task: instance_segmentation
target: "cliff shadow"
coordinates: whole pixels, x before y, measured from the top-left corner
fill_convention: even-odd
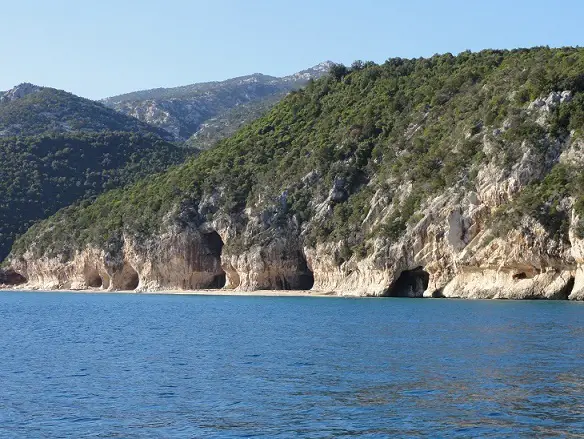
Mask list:
[[[202,234],[203,244],[206,249],[206,256],[212,258],[212,262],[210,265],[216,268],[216,273],[212,280],[206,285],[203,287],[210,289],[220,289],[226,286],[226,274],[221,265],[221,256],[224,245],[224,243],[220,236],[216,231],[213,231],[208,233]]]
[[[422,297],[429,284],[430,275],[421,266],[411,270],[404,270],[400,275],[390,286],[384,294],[385,297],[397,297],[418,298]]]
[[[569,297],[572,292],[574,288],[575,282],[575,278],[576,277],[572,276],[568,279],[568,281],[564,287],[554,295],[554,299],[559,300],[569,300]]]

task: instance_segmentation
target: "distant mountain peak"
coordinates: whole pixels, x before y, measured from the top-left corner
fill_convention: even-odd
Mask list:
[[[122,113],[167,131],[177,140],[186,140],[206,127],[207,121],[213,124],[212,138],[216,140],[219,134],[233,133],[232,127],[236,127],[257,117],[289,93],[304,86],[312,79],[317,79],[327,74],[334,62],[326,61],[288,76],[278,77],[257,73],[219,81],[192,84],[183,86],[136,91],[103,99],[102,103]]]
[[[24,97],[28,95],[42,90],[44,88],[30,83],[22,83],[9,90],[0,94],[0,103],[6,102],[10,102]]]
[[[300,71],[288,76],[281,78],[286,80],[293,81],[303,80],[307,81],[311,79],[316,79],[328,73],[330,69],[335,63],[327,60],[307,69]]]
[[[330,68],[336,64],[335,62],[328,60],[323,62],[322,62],[311,68],[314,70],[324,71],[328,71]]]
[[[68,92],[48,87],[43,87],[28,83],[22,83],[8,91],[0,93],[0,137],[23,136],[32,136],[47,133],[65,133],[74,131],[89,132],[110,131],[147,132],[155,134],[165,139],[172,139],[171,135],[164,130],[151,126],[136,119],[120,113],[97,102],[77,96]]]

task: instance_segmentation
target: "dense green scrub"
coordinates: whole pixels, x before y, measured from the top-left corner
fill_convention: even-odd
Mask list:
[[[285,96],[285,92],[281,92],[264,98],[258,101],[254,101],[239,105],[212,119],[208,119],[200,129],[186,141],[186,145],[203,150],[208,149],[220,140],[235,134],[236,131],[244,125],[264,115]]]
[[[214,148],[165,173],[127,188],[108,192],[92,202],[64,209],[48,220],[34,226],[17,242],[16,253],[32,247],[38,252],[79,248],[90,242],[102,246],[119,239],[123,231],[139,236],[155,235],[169,211],[194,212],[203,198],[214,194],[219,201],[219,212],[234,216],[240,215],[244,208],[273,213],[272,227],[278,227],[278,218],[294,218],[306,226],[304,234],[307,244],[342,239],[347,243],[346,258],[354,252],[365,255],[364,239],[380,235],[395,239],[415,220],[429,197],[454,188],[473,188],[478,170],[485,164],[484,141],[490,142],[499,167],[510,170],[521,156],[521,144],[526,142],[534,146],[544,160],[553,141],[563,139],[573,130],[573,137],[579,136],[584,120],[584,49],[535,48],[509,51],[488,50],[477,53],[464,52],[457,56],[449,54],[417,59],[390,59],[382,65],[357,62],[349,68],[339,65],[332,68],[329,75],[289,95],[262,118],[246,126]],[[545,216],[558,207],[556,201],[571,195],[580,196],[581,169],[558,168],[541,181],[533,183],[517,201],[503,208],[499,218],[512,223],[522,215]],[[574,94],[572,100],[553,111],[549,129],[536,124],[527,109],[530,102],[551,92],[569,90]],[[375,193],[394,201],[396,208],[383,223],[370,228],[361,227]],[[332,205],[332,214],[314,218],[320,202]],[[333,186],[343,195],[332,202],[327,196]],[[408,185],[412,188],[405,197],[397,190]],[[496,133],[496,129],[504,125],[506,130]],[[567,222],[564,213],[559,223]]]
[[[32,137],[8,137],[0,140],[0,260],[6,256],[15,237],[26,230],[35,221],[49,216],[61,208],[79,200],[93,197],[107,190],[134,182],[151,174],[165,170],[170,166],[182,162],[192,151],[164,141],[154,135],[116,132],[98,133],[57,134]],[[79,206],[90,204],[87,200]]]
[[[100,103],[79,97],[64,91],[27,84],[18,87],[27,87],[33,91],[19,98],[4,102],[0,101],[0,136],[24,136],[37,135],[45,133],[73,132],[77,131],[92,132],[107,130],[111,131],[148,132],[158,135],[169,140],[170,136],[166,131],[150,126],[131,117],[117,112]]]

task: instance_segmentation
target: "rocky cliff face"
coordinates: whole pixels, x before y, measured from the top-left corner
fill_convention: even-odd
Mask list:
[[[421,105],[407,122],[391,119],[398,134],[378,142],[385,148],[390,166],[383,168],[383,158],[370,148],[365,167],[358,168],[359,153],[384,131],[362,118],[342,125],[346,107],[341,101],[354,86],[363,94],[375,72],[365,69],[335,83],[330,79],[290,99],[289,112],[275,113],[241,131],[232,141],[201,155],[193,165],[168,177],[168,191],[157,192],[164,202],[187,187],[199,188],[180,198],[154,220],[159,227],[149,234],[128,222],[120,232],[118,241],[78,245],[73,257],[58,252],[63,243],[52,241],[39,258],[37,244],[51,236],[54,227],[67,227],[67,217],[61,217],[25,237],[26,252],[14,252],[8,263],[27,280],[29,288],[82,288],[98,284],[105,289],[163,290],[212,288],[259,289],[302,289],[354,296],[433,297],[481,299],[584,299],[584,240],[582,236],[582,195],[570,184],[584,166],[584,143],[577,129],[568,130],[558,117],[574,108],[575,91],[561,89],[522,103],[503,117],[457,119],[458,127],[440,125],[446,116],[459,117],[457,111]],[[473,71],[467,96],[477,95],[477,105],[485,101],[489,83],[481,84]],[[78,215],[97,215],[106,206],[98,202]],[[318,134],[329,128],[322,150],[313,147]],[[434,131],[451,133],[428,145],[424,144]],[[132,203],[139,195],[131,191],[115,204]],[[410,155],[415,157],[396,172],[397,163]],[[321,116],[333,113],[332,120],[317,126]],[[300,139],[298,149],[281,139]],[[301,160],[315,159],[316,166],[307,168]],[[505,99],[516,101],[514,90],[505,92]],[[450,106],[458,111],[460,103],[450,96]],[[302,124],[296,132],[294,123],[304,112]],[[317,167],[323,160],[331,160],[330,167]],[[193,177],[191,186],[177,184]],[[437,148],[439,141],[446,145],[442,151]],[[152,187],[165,185],[157,179]],[[384,100],[380,111],[388,111]],[[226,163],[224,169],[209,171]],[[136,206],[146,212],[145,203]]]
[[[537,224],[530,224],[501,238],[495,238],[476,214],[484,207],[480,201],[476,205],[466,205],[462,213],[459,206],[445,204],[437,214],[443,217],[425,218],[399,243],[389,246],[381,241],[374,243],[373,254],[364,260],[351,260],[340,263],[335,256],[342,243],[314,248],[302,246],[296,237],[281,236],[267,245],[254,245],[242,251],[226,249],[222,253],[223,243],[232,244],[227,234],[222,236],[208,225],[199,229],[187,230],[172,229],[155,240],[138,245],[129,237],[125,239],[121,250],[112,255],[95,248],[89,248],[64,261],[61,257],[39,259],[28,252],[12,262],[13,276],[0,283],[21,285],[26,278],[26,289],[74,289],[99,288],[110,291],[119,290],[151,291],[220,288],[246,290],[269,289],[302,289],[356,296],[426,297],[447,297],[481,299],[584,299],[584,268],[582,264],[582,241],[574,237],[568,246],[556,242]]]
[[[467,191],[453,190],[425,202],[424,214],[396,243],[382,237],[372,240],[368,257],[339,261],[343,241],[309,247],[303,242],[301,229],[293,219],[275,229],[266,212],[246,211],[246,219],[220,216],[207,223],[202,219],[215,201],[209,198],[202,201],[195,216],[181,225],[167,223],[164,234],[140,243],[126,235],[118,249],[108,253],[97,248],[85,249],[63,263],[62,256],[38,259],[29,252],[11,262],[13,269],[27,280],[26,288],[43,289],[86,289],[153,291],[222,288],[246,290],[267,289],[302,289],[356,296],[441,297],[480,299],[584,299],[584,240],[578,238],[575,229],[580,219],[571,212],[569,236],[566,242],[551,235],[542,225],[532,219],[526,220],[518,227],[499,237],[491,228],[492,213],[559,161],[581,160],[582,145],[567,138],[547,162],[535,161],[527,145],[521,160],[508,172],[492,164],[483,168],[477,178],[477,186]],[[371,199],[371,214],[363,225],[380,223],[396,206],[379,194]],[[489,143],[485,136],[483,148],[489,155]],[[256,238],[266,233],[262,242]],[[334,196],[335,186],[328,194]]]

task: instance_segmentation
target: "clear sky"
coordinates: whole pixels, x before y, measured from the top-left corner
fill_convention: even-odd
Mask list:
[[[184,85],[197,82],[226,79],[256,72],[280,76],[304,69],[325,60],[331,60],[348,64],[357,59],[370,60],[381,63],[390,57],[418,57],[447,52],[456,53],[468,49],[529,47],[536,45],[562,46],[583,44],[584,0],[243,0],[0,0],[0,90],[6,90],[23,81],[64,89],[88,98],[100,98],[140,89]]]

